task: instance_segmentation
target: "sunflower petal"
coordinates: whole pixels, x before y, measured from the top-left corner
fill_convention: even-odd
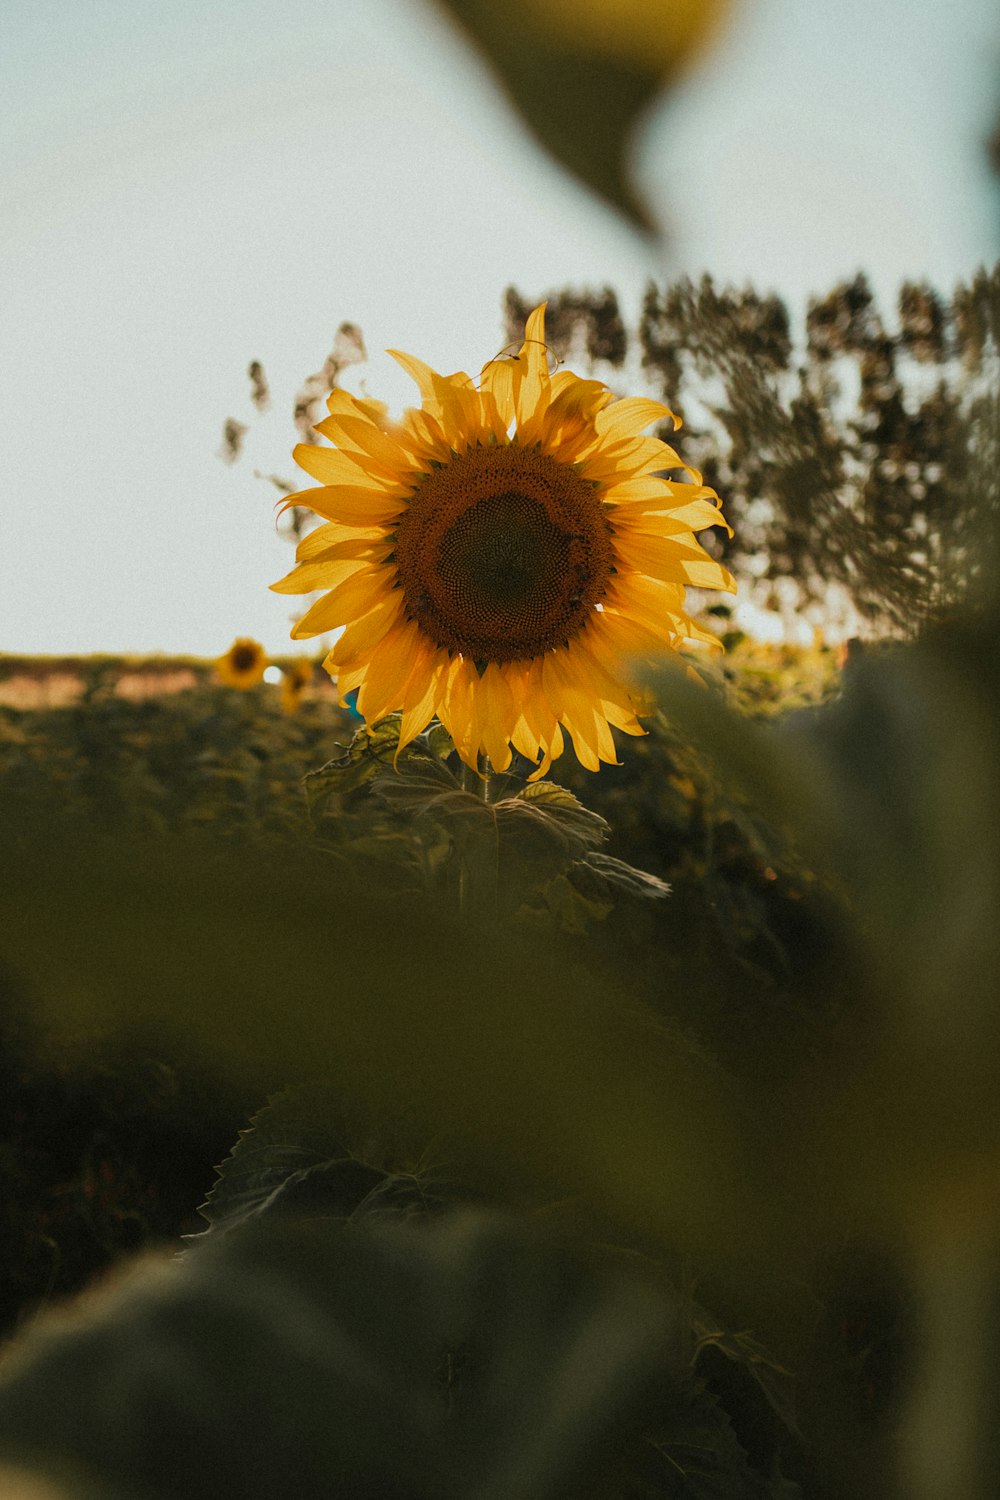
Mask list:
[[[386,491],[359,485],[350,486],[338,484],[303,491],[289,498],[285,505],[295,504],[310,508],[317,514],[345,526],[365,528],[394,520],[405,508],[406,501],[402,494],[394,495]]]
[[[638,435],[655,422],[675,419],[671,410],[660,402],[645,397],[634,397],[616,400],[596,415],[594,422],[596,430],[603,440],[613,443]]]
[[[478,691],[481,705],[481,745],[495,771],[502,772],[508,768],[512,758],[509,740],[514,718],[514,702],[509,686],[498,664],[491,662],[480,680]]]
[[[404,686],[413,669],[413,655],[419,631],[414,621],[401,620],[396,622],[381,640],[378,652],[372,655],[359,690],[357,703],[358,711],[370,724],[399,709]]]
[[[362,528],[345,525],[335,522],[325,522],[308,533],[298,542],[296,549],[296,560],[302,562],[330,555],[331,548],[352,543],[363,545],[377,544],[387,539],[385,528],[377,526]]]
[[[309,593],[317,590],[334,588],[347,577],[368,565],[365,561],[352,558],[343,558],[338,560],[306,562],[298,565],[282,579],[270,585],[270,589],[276,593],[295,594]]]
[[[517,360],[508,356],[499,356],[484,367],[481,376],[481,390],[485,392],[493,404],[502,427],[502,432],[505,436],[516,419],[515,384],[517,369]]]
[[[302,443],[293,448],[293,458],[309,475],[324,485],[345,485],[350,486],[369,485],[380,490],[399,489],[402,482],[372,474],[362,458],[349,455],[344,450]],[[293,502],[294,497],[285,497],[284,506]]]
[[[381,599],[365,613],[359,615],[347,625],[333,649],[332,656],[337,668],[350,669],[359,664],[362,653],[370,653],[384,636],[402,611],[403,603],[401,592],[397,590]]]
[[[412,475],[412,459],[395,438],[384,432],[365,418],[354,416],[331,415],[316,424],[316,429],[337,445],[337,451],[347,453],[356,463],[360,457],[367,473],[382,474],[390,483],[405,482]]]
[[[404,687],[398,749],[397,754],[426,728],[436,713],[445,675],[449,665],[447,654],[442,651],[433,652],[426,646],[418,659]]]

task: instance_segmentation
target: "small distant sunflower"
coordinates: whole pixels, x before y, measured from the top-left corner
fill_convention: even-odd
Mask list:
[[[250,689],[260,682],[267,666],[268,659],[262,645],[251,638],[237,638],[227,652],[216,661],[216,672],[221,681],[230,686],[244,690]]]
[[[282,670],[281,689],[281,703],[283,711],[287,714],[294,714],[299,708],[305,688],[311,683],[313,676],[313,665],[311,661],[302,658],[298,658]]]
[[[337,679],[341,697],[358,688],[358,711],[370,723],[399,710],[401,748],[438,717],[470,767],[485,753],[496,771],[508,768],[514,748],[536,764],[539,777],[563,750],[566,730],[581,763],[592,770],[617,761],[611,728],[643,734],[636,715],[641,700],[625,669],[629,657],[697,641],[719,644],[684,613],[685,586],[734,590],[732,576],[703,550],[693,533],[724,522],[714,490],[661,476],[683,467],[675,450],[643,430],[672,415],[664,405],[646,398],[615,399],[605,384],[564,371],[549,374],[542,305],[530,315],[520,353],[488,362],[477,385],[465,372],[443,377],[414,357],[389,351],[419,386],[423,405],[390,422],[385,404],[333,390],[318,430],[336,446],[298,445],[294,457],[322,487],[303,490],[283,503],[309,508],[325,521],[299,543],[297,568],[272,588],[285,593],[325,591],[291,631],[299,639],[347,626],[323,664]]]

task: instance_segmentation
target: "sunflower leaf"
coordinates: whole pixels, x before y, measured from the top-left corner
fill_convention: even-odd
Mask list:
[[[660,900],[671,894],[671,886],[656,876],[635,867],[622,860],[599,851],[592,851],[580,863],[589,875],[597,875],[599,883],[610,891],[618,891],[646,900]]]
[[[603,921],[614,909],[613,901],[592,896],[581,891],[565,873],[558,873],[541,891],[541,905],[532,906],[524,902],[517,914],[524,925],[531,927],[554,927],[572,936],[584,936],[589,930],[592,923]]]
[[[342,1098],[321,1087],[305,1085],[273,1095],[241,1133],[230,1154],[217,1170],[217,1179],[199,1211],[208,1222],[208,1230],[186,1238],[200,1240],[278,1213],[300,1217],[352,1220],[393,1215],[402,1218],[443,1205],[441,1183],[415,1166],[415,1154],[400,1129],[382,1119],[358,1140],[358,1119],[349,1120]]]
[[[314,1168],[335,1162],[346,1165],[350,1160],[337,1130],[321,1115],[306,1115],[290,1105],[294,1096],[284,1093],[273,1097],[252,1119],[217,1172],[217,1180],[199,1210],[210,1226],[203,1234],[232,1229],[263,1213],[290,1182],[300,1181]]]
[[[354,735],[349,746],[336,745],[342,753],[313,772],[307,773],[303,780],[309,811],[314,816],[321,815],[329,806],[331,799],[340,797],[366,784],[380,768],[395,757],[398,748],[400,715],[394,714],[370,727],[362,727]]]
[[[732,1426],[729,1415],[713,1394],[699,1382],[688,1401],[673,1401],[649,1438],[643,1476],[656,1486],[655,1493],[667,1493],[678,1500],[766,1500],[776,1492],[754,1469]],[[784,1489],[788,1500],[801,1493],[795,1485]]]
[[[789,1433],[798,1434],[793,1375],[776,1361],[769,1351],[748,1332],[734,1332],[721,1328],[704,1309],[697,1308],[693,1320],[693,1330],[697,1339],[696,1362],[709,1350],[715,1350],[729,1362],[741,1368],[758,1389],[777,1420]],[[706,1373],[698,1366],[700,1374]]]
[[[435,720],[431,724],[423,737],[426,741],[428,751],[435,759],[444,760],[454,752],[454,743],[448,731],[440,722]]]
[[[567,789],[551,782],[528,783],[514,798],[498,804],[498,815],[501,808],[509,819],[523,819],[526,812],[566,840],[567,847],[596,848],[605,843],[610,836],[611,828],[604,818],[588,809]]]
[[[407,812],[416,817],[428,816],[442,822],[491,820],[490,808],[482,799],[465,790],[454,773],[443,760],[415,754],[395,767],[377,767],[371,789],[379,799],[394,809]]]

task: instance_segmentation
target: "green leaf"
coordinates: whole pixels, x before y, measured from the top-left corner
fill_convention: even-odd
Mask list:
[[[688,1400],[674,1401],[647,1441],[656,1457],[649,1466],[649,1478],[657,1479],[669,1500],[768,1500],[770,1486],[753,1468],[720,1402],[698,1382]]]
[[[437,759],[444,760],[454,752],[454,743],[449,733],[439,721],[434,720],[424,735],[429,753]]]
[[[663,85],[663,69],[654,63],[645,66],[640,59],[596,55],[578,48],[572,31],[542,30],[532,24],[530,6],[498,6],[491,0],[442,0],[448,10],[467,30],[496,72],[530,130],[558,162],[642,229],[651,227],[648,214],[628,179],[626,160],[633,129]]]
[[[692,1325],[696,1341],[696,1367],[704,1376],[703,1357],[706,1350],[715,1350],[734,1366],[739,1367],[758,1390],[782,1430],[787,1434],[798,1437],[798,1427],[795,1394],[795,1378],[791,1372],[775,1360],[771,1352],[747,1331],[734,1332],[721,1328],[704,1309],[695,1308]]]
[[[200,1210],[210,1227],[196,1241],[276,1214],[357,1221],[363,1218],[388,1216],[399,1218],[440,1209],[448,1196],[454,1203],[468,1197],[456,1188],[446,1195],[444,1180],[423,1161],[417,1165],[417,1153],[402,1126],[385,1117],[361,1130],[362,1113],[346,1109],[343,1095],[318,1084],[308,1084],[276,1094],[254,1117],[218,1170],[217,1180]]]
[[[613,901],[585,895],[566,874],[558,874],[541,891],[542,910],[524,905],[518,914],[523,922],[530,926],[541,926],[552,924],[565,933],[575,936],[585,936],[592,922],[604,920],[614,908]]]
[[[444,760],[415,754],[395,766],[378,767],[372,789],[378,798],[398,811],[418,816],[430,814],[443,819],[481,817],[488,812],[482,799],[463,789],[459,780]]]
[[[331,801],[357,789],[371,779],[379,768],[396,753],[399,734],[399,715],[394,715],[371,728],[363,727],[356,732],[349,746],[338,746],[342,753],[316,770],[306,774],[303,783],[310,812],[315,816],[324,813]]]
[[[588,809],[567,789],[550,782],[542,781],[528,784],[513,797],[498,803],[496,809],[498,818],[513,828],[544,830],[545,836],[562,846],[568,857],[576,857],[605,843],[610,835],[610,826],[604,818]]]
[[[38,1029],[49,1055],[90,1056],[117,1035],[146,1036],[264,1093],[320,1072],[372,1116],[385,1111],[411,1114],[427,1138],[460,1139],[481,1183],[547,1184],[546,1192],[580,1193],[607,1218],[641,1234],[744,1263],[762,1222],[757,1188],[747,1165],[751,1136],[742,1104],[702,1057],[691,1056],[666,1035],[651,1040],[635,1008],[632,978],[593,974],[550,941],[537,942],[522,929],[491,929],[459,918],[457,906],[408,898],[314,846],[246,845],[230,849],[192,838],[147,840],[102,837],[94,828],[47,827],[35,819],[30,840],[0,831],[6,881],[0,884],[0,917],[5,959],[33,993]]]
[[[671,885],[652,874],[639,870],[626,862],[598,851],[589,854],[581,863],[582,869],[592,875],[610,891],[615,891],[645,900],[661,900],[671,893]]]
[[[354,1500],[573,1500],[617,1469],[622,1449],[643,1422],[683,1339],[670,1295],[651,1282],[501,1216],[464,1213],[423,1225],[257,1224],[197,1245],[179,1262],[138,1270],[127,1284],[45,1338],[0,1389],[0,1440],[6,1457],[28,1454],[30,1471],[83,1472],[95,1494],[182,1495],[201,1500],[220,1495],[352,1496]]]

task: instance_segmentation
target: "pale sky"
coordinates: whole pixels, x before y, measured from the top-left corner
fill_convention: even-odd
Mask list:
[[[303,377],[321,364],[342,319],[361,324],[372,359],[358,372],[369,392],[402,406],[413,388],[380,350],[399,346],[444,369],[476,369],[499,348],[501,291],[511,281],[533,297],[565,285],[615,285],[633,312],[647,278],[706,271],[779,289],[796,299],[864,266],[884,295],[905,275],[928,275],[944,287],[1000,254],[1000,210],[980,151],[1000,98],[1000,27],[993,0],[746,0],[725,42],[648,123],[638,156],[651,207],[675,228],[662,254],[653,252],[537,153],[472,57],[420,0],[331,0],[294,9],[274,0],[3,0],[0,60],[0,650],[223,652],[235,635],[255,635],[273,652],[288,650],[289,602],[266,587],[292,565],[291,547],[274,534],[272,488],[252,477],[253,466],[292,474],[290,402]],[[252,422],[246,457],[230,469],[217,457],[224,418]],[[251,409],[244,369],[252,357],[263,361],[276,401],[263,421]],[[877,133],[862,119],[861,104],[877,76],[886,102]]]

